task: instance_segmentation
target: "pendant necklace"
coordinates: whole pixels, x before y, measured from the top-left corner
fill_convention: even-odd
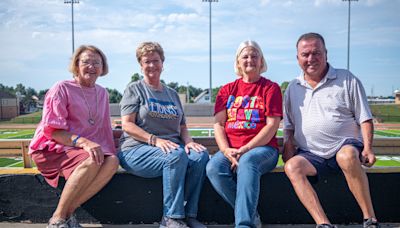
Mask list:
[[[89,118],[88,120],[89,124],[93,125],[95,124],[94,115],[92,115],[92,112],[91,112],[89,104],[87,100],[84,92],[81,85],[78,82],[81,91],[83,95],[85,102],[86,105],[88,109],[89,113]],[[96,86],[94,87],[96,96],[95,95],[96,99],[96,106],[95,111],[96,109],[96,115],[97,113],[98,98]]]

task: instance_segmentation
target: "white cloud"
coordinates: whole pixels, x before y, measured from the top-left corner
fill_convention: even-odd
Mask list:
[[[179,13],[181,14],[175,13],[171,13],[173,14],[170,14],[166,17],[161,17],[168,23],[187,23],[196,22],[199,18],[200,17],[196,14],[192,13],[187,14]]]
[[[382,0],[366,0],[366,5],[369,6],[373,6],[378,4],[382,2]]]
[[[201,13],[209,9],[206,6],[210,3],[204,2],[203,2],[200,0],[189,0],[191,1],[185,0],[172,0],[174,1],[170,1],[178,7],[179,6],[186,9],[190,11],[192,10],[198,13]],[[224,0],[219,0],[222,1]],[[214,4],[213,2],[212,4]]]
[[[269,4],[270,2],[270,0],[260,0],[260,4],[261,6],[265,6]]]
[[[135,72],[141,72],[135,61],[135,50],[140,41],[157,41],[164,47],[168,61],[168,77],[176,81],[189,79],[183,77],[184,72],[189,72],[199,87],[205,87],[208,71],[209,23],[208,4],[198,0],[120,0],[116,1],[100,0],[85,0],[75,6],[75,45],[92,43],[105,51],[111,64],[110,77],[104,80],[112,88],[124,88],[126,77]],[[212,21],[213,75],[222,75],[221,80],[216,78],[214,82],[223,83],[233,78],[226,76],[233,75],[232,66],[235,51],[240,42],[249,38],[257,41],[262,47],[271,70],[276,78],[283,79],[295,77],[299,69],[296,65],[294,43],[300,34],[311,31],[319,32],[325,36],[331,55],[332,63],[340,65],[346,52],[347,18],[347,4],[340,0],[304,0],[300,1],[286,0],[275,1],[267,0],[220,0],[212,5]],[[0,66],[6,77],[2,77],[2,83],[17,79],[29,86],[33,83],[28,75],[40,75],[52,82],[70,74],[65,70],[71,54],[71,7],[60,0],[0,0],[0,48],[5,55],[0,55]],[[400,1],[388,0],[361,0],[352,4],[352,53],[357,54],[360,50],[374,55],[378,66],[364,74],[392,69],[399,57],[400,19],[398,12]],[[373,61],[367,54],[352,59],[355,73],[363,71],[357,67],[357,62]],[[48,85],[37,85],[43,89]],[[385,65],[384,69],[378,67]]]
[[[41,32],[32,32],[32,36],[30,36],[34,39],[40,36],[41,34]]]
[[[315,6],[318,7],[324,5],[332,5],[332,4],[336,5],[343,4],[343,1],[333,0],[315,0],[314,3]]]
[[[294,2],[292,1],[288,1],[284,3],[283,6],[285,7],[289,7],[293,6]]]

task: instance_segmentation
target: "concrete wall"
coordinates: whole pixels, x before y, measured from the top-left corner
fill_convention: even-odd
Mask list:
[[[184,112],[186,116],[213,116],[214,110],[214,104],[207,103],[205,104],[196,104],[190,103],[184,105]]]
[[[123,172],[119,172],[104,189],[77,210],[77,217],[82,223],[95,222],[118,224],[138,224],[142,223],[151,224],[160,220],[162,213],[162,178],[145,179]],[[22,175],[0,175],[0,221],[30,221],[34,223],[44,223],[50,218],[57,204],[60,190],[51,188],[43,179],[41,175],[26,174]],[[261,191],[259,203],[259,210],[263,223],[272,224],[299,224],[314,223],[297,198],[289,181],[283,172],[273,172],[263,176],[261,182]],[[338,224],[360,223],[362,219],[362,214],[347,186],[344,177],[339,174],[335,174],[322,179],[314,186],[331,221]],[[381,222],[400,223],[400,199],[398,195],[400,191],[400,173],[368,173],[373,201],[378,218]],[[214,190],[207,179],[203,188],[199,205],[199,220],[209,223],[228,224],[233,223],[233,211]]]
[[[121,113],[120,111],[120,107],[118,103],[111,103],[110,105],[109,103],[110,109],[110,116],[113,117],[120,117]]]

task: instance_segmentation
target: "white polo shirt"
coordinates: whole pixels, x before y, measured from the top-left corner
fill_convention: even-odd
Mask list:
[[[360,124],[365,121],[372,119],[372,115],[367,100],[364,89],[359,79],[347,70],[334,68],[329,65],[329,69],[326,75],[314,89],[305,81],[303,72],[298,78],[291,81],[285,93],[284,104],[284,129],[294,130],[294,138],[299,148],[310,152],[326,159],[333,157],[342,146],[346,139],[356,139],[362,142],[362,138]]]

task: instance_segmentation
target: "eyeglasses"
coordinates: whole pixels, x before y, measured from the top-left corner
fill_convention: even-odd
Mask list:
[[[96,60],[92,61],[88,60],[80,60],[80,65],[84,67],[87,67],[91,65],[92,66],[96,68],[99,68],[103,66],[101,65],[103,65],[101,61]]]
[[[153,60],[143,60],[142,61],[141,60],[142,64],[149,65],[153,64],[154,65],[159,65],[161,62],[161,60],[157,59]]]

